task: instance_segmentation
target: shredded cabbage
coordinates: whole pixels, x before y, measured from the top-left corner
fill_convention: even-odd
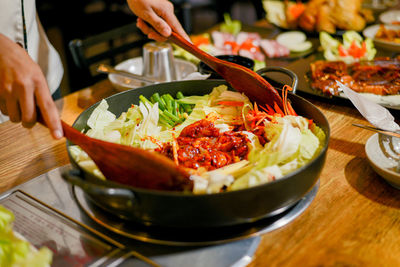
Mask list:
[[[251,171],[238,178],[232,185],[231,190],[236,190],[262,184],[266,182],[278,179],[309,162],[317,153],[322,146],[325,139],[325,134],[318,126],[312,126],[317,134],[314,134],[312,130],[308,129],[308,123],[305,118],[298,116],[287,116],[277,118],[276,123],[268,123],[265,128],[267,137],[270,141],[262,149],[258,148],[252,149],[249,155],[249,160],[254,166]]]

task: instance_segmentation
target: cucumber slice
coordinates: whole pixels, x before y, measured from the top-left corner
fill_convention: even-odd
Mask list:
[[[287,47],[291,46],[305,42],[307,38],[305,34],[303,32],[299,31],[290,31],[279,34],[275,40],[282,45],[286,46]]]
[[[310,41],[306,41],[301,43],[296,44],[292,44],[292,45],[286,47],[292,52],[301,52],[306,51],[312,48],[312,43]]]
[[[333,50],[337,49],[337,48],[340,44],[340,42],[328,34],[329,33],[324,32],[320,32],[319,38],[320,40],[321,45],[324,50]]]

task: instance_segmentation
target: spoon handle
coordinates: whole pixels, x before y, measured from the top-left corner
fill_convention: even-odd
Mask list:
[[[62,120],[61,121],[61,125],[64,133],[64,137],[72,142],[77,145],[81,146],[83,148],[82,149],[86,150],[86,148],[90,148],[91,144],[91,143],[86,140],[90,137],[88,137]],[[37,109],[37,122],[41,124],[46,127],[48,127],[46,123],[43,118],[39,109]]]
[[[74,128],[62,120],[61,121],[62,126],[64,133],[64,137],[77,145],[83,146],[82,147],[83,149],[86,148],[87,138],[84,134]]]
[[[354,124],[354,123],[351,125],[358,127],[372,131],[383,134],[389,136],[400,138],[400,134],[398,133],[389,131],[374,127],[366,125],[358,124]]]
[[[210,55],[189,42],[181,36],[178,34],[174,32],[173,31],[169,37],[170,41],[183,48],[200,59],[202,61],[213,69],[217,72],[220,72],[217,68],[219,64],[215,62],[219,62],[223,63],[224,61],[221,60]]]

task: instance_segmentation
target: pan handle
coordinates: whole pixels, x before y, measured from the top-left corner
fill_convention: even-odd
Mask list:
[[[298,76],[292,71],[288,69],[281,67],[272,66],[268,66],[258,70],[258,71],[255,72],[261,76],[266,73],[269,72],[279,72],[288,75],[292,80],[292,86],[291,86],[293,90],[292,93],[295,94],[297,89],[298,81]]]
[[[79,187],[87,193],[91,195],[101,196],[105,196],[122,199],[126,200],[128,205],[133,205],[135,198],[135,194],[131,190],[123,188],[105,186],[98,184],[92,183],[82,179],[81,172],[76,169],[72,169],[64,169],[61,171],[61,175],[64,180],[71,184]]]

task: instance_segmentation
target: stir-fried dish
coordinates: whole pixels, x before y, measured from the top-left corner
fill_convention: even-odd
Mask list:
[[[396,59],[388,59],[377,59],[373,61],[361,62],[357,62],[353,64],[347,64],[341,61],[316,61],[311,64],[312,87],[329,95],[339,95],[339,88],[335,81],[338,80],[355,91],[361,93],[369,93],[377,95],[398,95],[400,92],[400,62]]]
[[[194,194],[211,193],[242,189],[262,184],[279,179],[299,168],[317,156],[325,143],[325,134],[313,121],[296,114],[287,99],[287,91],[291,87],[285,86],[282,97],[284,102],[284,110],[276,106],[258,106],[250,102],[244,94],[227,90],[224,84],[213,89],[212,93],[201,96],[184,96],[179,92],[175,98],[168,94],[162,95],[154,94],[149,100],[141,95],[139,105],[133,105],[118,117],[109,111],[107,102],[103,100],[92,113],[87,123],[90,129],[85,134],[95,138],[153,151],[164,155],[188,170],[194,183],[193,190]],[[100,178],[105,179],[86,153],[77,146],[70,146],[70,153],[82,168],[95,174]]]
[[[358,93],[362,93],[364,96],[377,103],[389,106],[399,107],[400,91],[400,63],[399,58],[375,58],[376,52],[372,39],[368,38],[364,39],[359,33],[352,31],[346,31],[343,36],[343,43],[324,32],[320,32],[320,41],[325,60],[320,60],[310,63],[310,84],[313,89],[319,91],[328,96],[337,96],[346,97],[339,87],[336,81],[339,81]]]

